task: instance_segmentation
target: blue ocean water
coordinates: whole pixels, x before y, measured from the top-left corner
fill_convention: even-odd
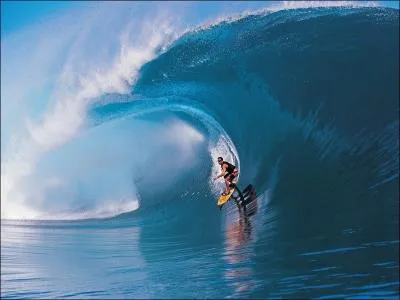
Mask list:
[[[87,130],[59,149],[42,158],[37,165],[39,177],[22,185],[27,188],[37,184],[41,177],[62,176],[68,184],[46,189],[44,198],[33,208],[42,214],[35,220],[1,220],[1,298],[233,298],[399,298],[399,171],[398,166],[399,144],[399,11],[387,8],[307,8],[255,14],[185,33],[139,69],[139,76],[129,95],[107,94],[89,108]],[[222,155],[240,167],[239,188],[252,184],[258,194],[256,213],[249,216],[240,213],[232,201],[220,211],[215,202],[223,186],[210,182],[217,169],[215,158]]]

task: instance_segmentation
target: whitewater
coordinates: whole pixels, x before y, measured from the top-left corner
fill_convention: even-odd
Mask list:
[[[17,298],[329,298],[360,297],[395,298],[399,296],[398,222],[399,88],[399,9],[382,7],[379,2],[288,2],[279,3],[166,3],[117,2],[89,3],[79,10],[74,9],[2,38],[1,69],[1,298]],[[257,193],[257,212],[250,216],[242,215],[232,201],[219,211],[216,201],[223,188],[223,182],[212,180],[219,171],[218,155],[240,168],[239,189],[252,183]]]

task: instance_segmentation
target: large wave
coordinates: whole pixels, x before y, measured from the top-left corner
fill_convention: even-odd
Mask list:
[[[218,169],[214,159],[220,155],[240,166],[240,185],[252,183],[260,194],[268,190],[271,200],[278,199],[283,210],[286,204],[301,210],[319,206],[319,219],[346,206],[363,205],[370,215],[375,213],[376,201],[381,200],[380,210],[390,211],[398,182],[398,30],[398,10],[383,8],[338,6],[334,8],[299,8],[287,10],[276,9],[247,14],[188,30],[176,27],[170,17],[154,15],[151,23],[131,23],[121,35],[110,37],[98,36],[92,47],[102,49],[102,44],[121,45],[117,50],[106,48],[86,63],[77,49],[87,45],[81,40],[94,30],[87,26],[87,32],[69,48],[69,61],[53,70],[45,70],[50,74],[58,74],[56,83],[44,83],[44,91],[25,90],[15,96],[15,89],[2,90],[2,100],[13,98],[2,110],[2,156],[2,218],[70,219],[75,218],[109,217],[140,208],[144,210],[176,200],[213,201],[220,188],[210,180]],[[32,107],[15,115],[20,99],[26,99],[24,92],[32,94]],[[69,31],[70,39],[75,38],[77,27]],[[10,56],[11,42],[3,51]],[[53,47],[65,47],[66,39]],[[51,102],[36,101],[43,96]],[[101,12],[92,18],[103,18]],[[128,20],[132,12],[126,12]]]

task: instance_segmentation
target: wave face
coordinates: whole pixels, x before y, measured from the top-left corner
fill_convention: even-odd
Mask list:
[[[181,295],[192,297],[309,297],[317,295],[344,296],[359,296],[366,293],[388,297],[397,294],[392,269],[398,269],[398,259],[394,256],[398,223],[399,89],[399,10],[384,8],[339,8],[307,8],[260,13],[188,31],[146,62],[138,71],[138,77],[126,96],[112,90],[96,95],[96,102],[89,102],[85,130],[38,160],[29,176],[23,177],[15,188],[25,193],[22,201],[2,207],[6,219],[85,219],[76,223],[38,223],[38,230],[58,229],[72,245],[75,234],[83,237],[88,231],[94,234],[93,243],[101,247],[100,231],[106,230],[114,240],[105,251],[135,251],[142,254],[133,267],[124,273],[143,278],[136,290],[122,284],[117,296],[175,297]],[[254,217],[250,227],[229,217],[233,206],[228,206],[222,233],[214,228],[220,227],[221,217],[215,208],[215,200],[222,187],[221,183],[213,183],[212,178],[218,169],[215,160],[220,154],[240,167],[239,185],[243,188],[250,183],[257,189],[260,210]],[[93,296],[108,295],[93,282],[88,284]],[[11,227],[5,223],[6,229],[12,231],[20,227],[31,230],[31,223]],[[120,243],[111,235],[115,232],[130,237]],[[351,263],[353,253],[357,253],[363,268]],[[176,276],[177,272],[191,278],[189,284]],[[166,289],[172,277],[177,288]],[[198,267],[198,274],[191,274],[190,270]],[[318,274],[322,284],[314,283]],[[225,245],[221,241],[221,234],[227,239]],[[92,221],[86,219],[115,217]],[[338,254],[346,257],[338,262]]]
[[[358,9],[326,8],[282,11],[271,14],[249,16],[232,23],[226,22],[214,27],[189,33],[178,40],[164,53],[143,67],[139,79],[132,92],[148,99],[161,98],[172,103],[178,101],[200,103],[223,128],[234,143],[240,158],[241,184],[253,183],[259,192],[273,191],[272,200],[282,207],[300,208],[305,211],[318,205],[318,217],[321,221],[334,212],[346,215],[345,207],[357,207],[364,212],[359,218],[375,217],[377,207],[390,213],[397,198],[398,163],[398,45],[396,22],[399,16],[395,10],[362,8]],[[348,222],[356,222],[356,217],[352,215]]]

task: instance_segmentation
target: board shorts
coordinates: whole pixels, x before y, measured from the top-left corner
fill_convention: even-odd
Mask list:
[[[230,182],[234,181],[232,180],[237,176],[237,172],[236,169],[233,173],[229,173],[224,176],[224,178]]]

